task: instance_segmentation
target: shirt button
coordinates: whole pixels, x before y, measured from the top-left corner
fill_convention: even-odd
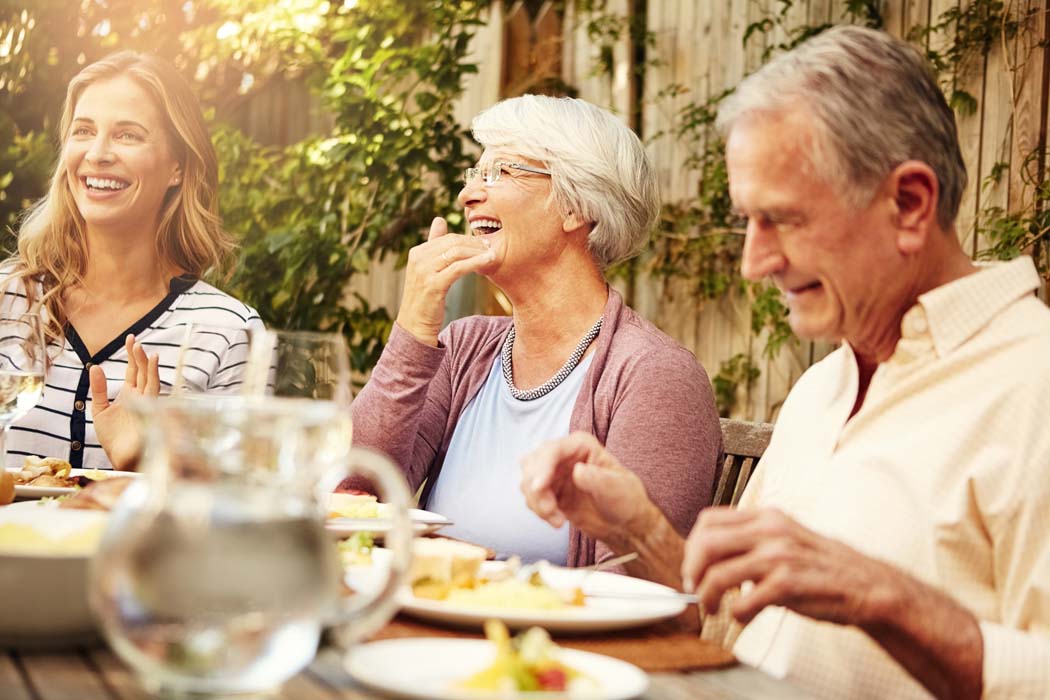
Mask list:
[[[917,335],[920,335],[926,333],[928,329],[928,323],[925,317],[917,314],[911,321],[911,331]]]
[[[85,402],[82,400],[79,400],[75,401],[74,406],[75,410],[79,411],[83,411],[85,408]]]
[[[79,441],[74,440],[71,444],[71,449],[74,451],[80,451],[82,448],[82,443]]]
[[[86,362],[84,366],[85,370],[90,370],[90,369],[93,365],[94,364],[90,362]]]

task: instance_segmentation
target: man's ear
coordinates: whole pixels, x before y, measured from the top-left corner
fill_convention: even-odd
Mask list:
[[[588,226],[589,222],[585,222],[582,217],[575,213],[568,213],[563,220],[563,231],[567,233],[575,231],[584,226]]]
[[[913,254],[923,250],[931,231],[940,231],[937,219],[937,210],[940,194],[937,176],[929,165],[920,161],[907,161],[897,166],[889,175],[885,183],[895,208],[894,214],[897,233],[897,248],[903,254]]]

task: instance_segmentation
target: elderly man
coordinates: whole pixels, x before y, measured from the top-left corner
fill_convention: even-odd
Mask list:
[[[532,508],[555,526],[566,519],[615,550],[640,552],[639,574],[665,581],[680,571],[685,589],[697,591],[705,608],[745,624],[733,647],[738,657],[824,697],[1050,697],[1050,541],[1046,528],[1050,499],[1050,313],[1032,293],[1040,281],[1029,258],[977,268],[962,250],[953,225],[966,179],[952,113],[922,58],[909,45],[873,30],[842,26],[814,38],[746,79],[721,110],[732,201],[748,222],[742,273],[752,281],[770,276],[784,294],[794,331],[804,337],[840,339],[843,345],[800,378],[783,405],[771,443],[738,509],[704,510],[686,542],[676,535],[634,477],[591,437],[579,433],[545,446],[525,460],[522,487]]]

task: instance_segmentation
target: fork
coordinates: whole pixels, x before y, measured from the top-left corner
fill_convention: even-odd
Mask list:
[[[584,567],[575,568],[575,571],[588,573],[609,568],[632,561],[638,558],[637,552],[633,552],[608,560]],[[550,562],[543,560],[537,561],[520,567],[515,574],[515,578],[524,581],[528,581],[534,573],[538,572],[545,566],[551,566]]]

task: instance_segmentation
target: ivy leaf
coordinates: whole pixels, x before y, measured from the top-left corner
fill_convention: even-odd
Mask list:
[[[362,248],[358,248],[353,254],[351,260],[351,267],[356,272],[365,273],[371,268],[371,258],[366,250]]]
[[[978,104],[977,99],[967,91],[956,89],[951,94],[949,101],[950,107],[962,116],[972,116],[977,112]]]
[[[751,36],[757,32],[765,33],[774,28],[774,21],[768,17],[756,22],[751,23],[745,30],[741,44],[746,46]]]

